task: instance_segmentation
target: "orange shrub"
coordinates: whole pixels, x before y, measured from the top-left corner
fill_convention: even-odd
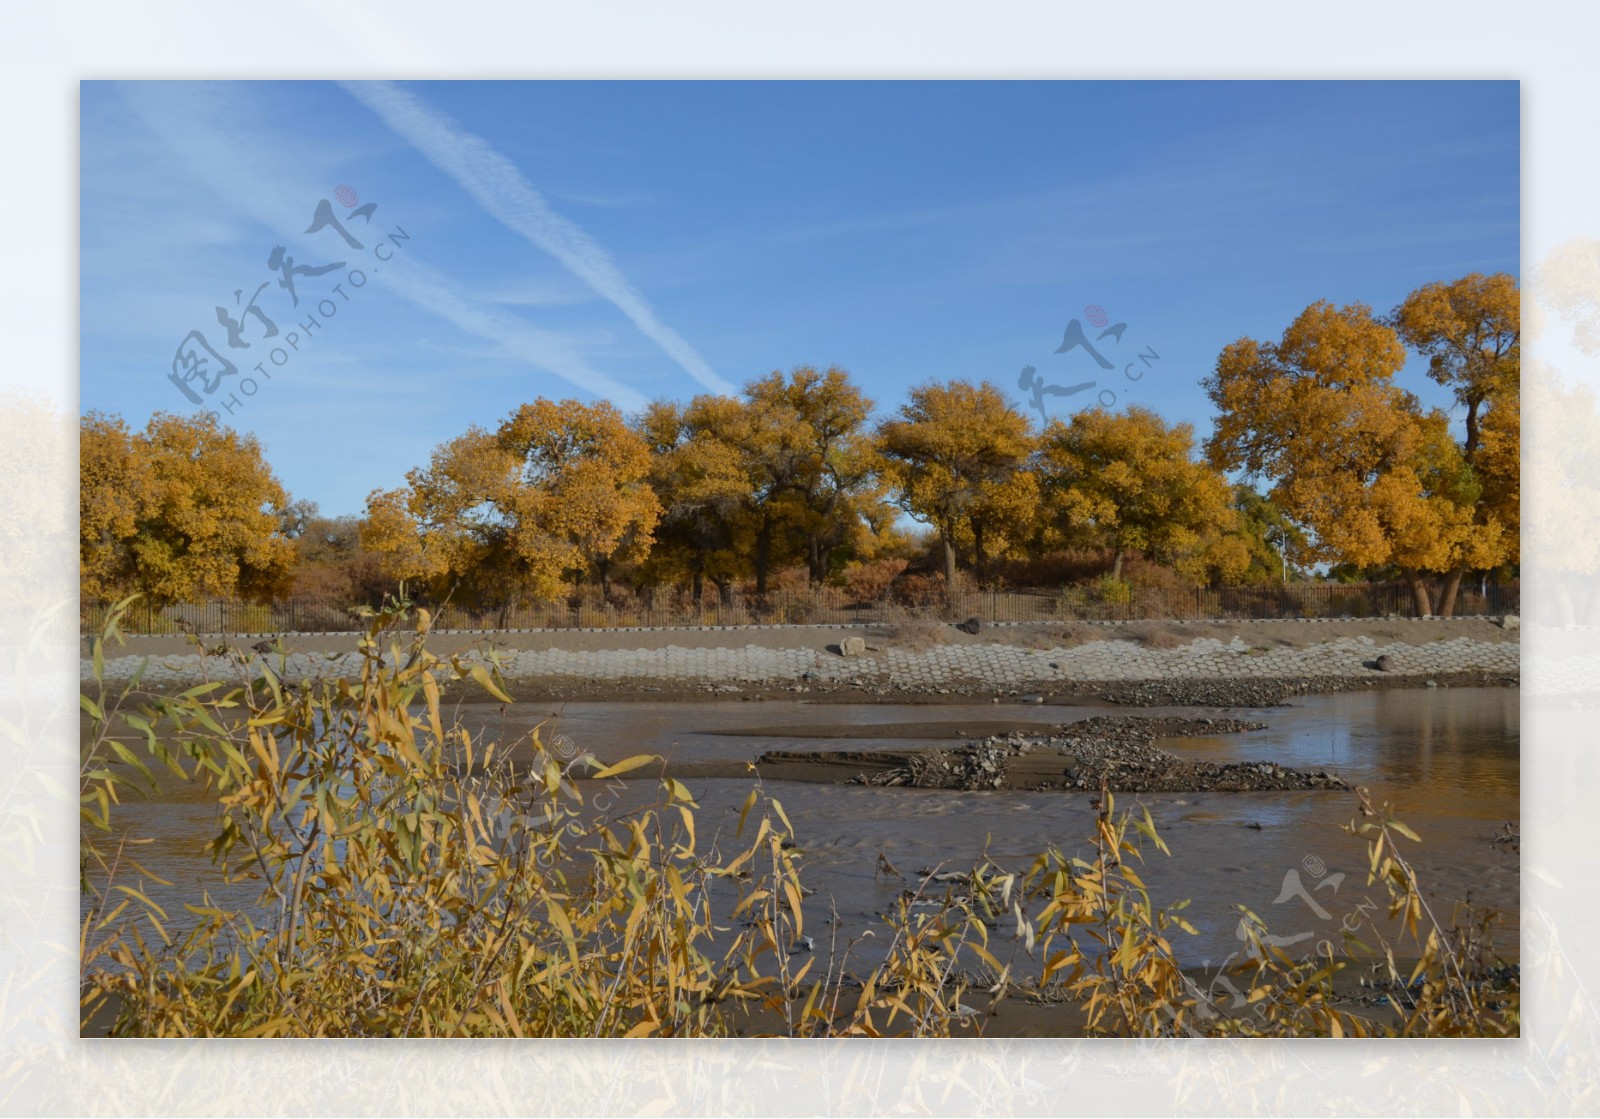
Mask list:
[[[907,560],[890,558],[864,563],[853,563],[846,566],[843,573],[846,590],[851,603],[870,604],[883,600],[896,580],[903,574],[908,565]]]

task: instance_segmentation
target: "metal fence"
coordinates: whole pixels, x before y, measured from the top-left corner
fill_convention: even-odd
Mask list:
[[[1026,590],[963,591],[933,602],[857,601],[840,588],[708,596],[698,607],[673,594],[646,595],[607,603],[587,599],[519,604],[477,612],[452,605],[433,608],[435,630],[535,630],[585,628],[686,627],[806,624],[840,625],[929,620],[954,621],[975,617],[989,623],[1198,619],[1258,619],[1417,616],[1413,591],[1405,584],[1294,584],[1285,586],[1202,588],[1134,588],[1120,599],[1095,586]],[[263,605],[222,599],[162,607],[136,602],[123,622],[125,632],[144,634],[264,635],[293,632],[351,632],[361,629],[354,610],[330,600],[288,599]],[[1459,589],[1456,616],[1519,614],[1520,585],[1512,583]],[[81,633],[96,634],[103,628],[109,605],[85,602],[80,608]]]

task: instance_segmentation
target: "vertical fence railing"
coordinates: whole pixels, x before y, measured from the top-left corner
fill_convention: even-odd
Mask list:
[[[774,591],[765,596],[711,591],[697,605],[663,593],[608,605],[586,598],[540,603],[519,603],[478,611],[449,603],[434,607],[436,630],[540,629],[882,623],[927,616],[956,622],[972,616],[989,623],[1163,619],[1375,618],[1418,616],[1412,588],[1401,584],[1301,584],[1285,586],[1197,588],[1136,588],[1120,599],[1090,585],[1044,590],[1007,589],[965,590],[950,597],[908,602],[882,597],[862,600],[842,588]],[[133,604],[123,622],[126,632],[149,634],[251,635],[290,632],[352,632],[361,627],[352,609],[330,600],[289,599],[269,604],[216,600],[159,607],[142,600]],[[1455,607],[1456,616],[1518,614],[1522,609],[1520,584],[1480,584],[1460,587]],[[100,633],[110,608],[107,604],[83,603],[80,610],[81,633]],[[1554,617],[1558,612],[1554,599],[1535,608]],[[1569,605],[1561,614],[1590,613],[1587,600],[1574,611]]]

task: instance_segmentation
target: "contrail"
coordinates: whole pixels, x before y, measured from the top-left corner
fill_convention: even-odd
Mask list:
[[[535,246],[547,252],[625,314],[644,335],[656,343],[698,382],[717,393],[732,394],[736,388],[716,375],[704,358],[678,333],[660,321],[652,307],[620,272],[606,250],[581,228],[553,210],[510,161],[481,138],[469,132],[409,92],[389,82],[345,82],[344,88],[425,156],[429,162],[459,183],[487,212]]]
[[[642,410],[648,402],[646,396],[592,368],[568,340],[476,302],[438,272],[412,258],[402,267],[386,271],[384,279],[404,297],[465,331],[496,344],[502,352],[542,368],[595,395],[602,397],[625,412]]]
[[[284,171],[297,163],[277,150],[238,142],[235,131],[219,127],[216,122],[239,118],[241,111],[231,92],[213,85],[187,84],[177,96],[158,82],[122,87],[121,97],[152,131],[169,145],[174,156],[237,211],[276,231],[297,229],[305,220],[305,199],[316,197],[317,186]],[[384,284],[426,312],[439,316],[468,334],[490,342],[508,356],[543,369],[627,411],[643,408],[648,398],[593,368],[570,339],[541,329],[472,298],[464,289],[413,256],[385,272]]]

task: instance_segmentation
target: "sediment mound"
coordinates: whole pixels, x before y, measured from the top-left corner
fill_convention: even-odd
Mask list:
[[[851,784],[963,790],[1035,789],[1098,790],[1103,783],[1116,792],[1258,791],[1349,788],[1338,776],[1324,771],[1295,770],[1270,762],[1211,763],[1182,757],[1153,745],[1157,738],[1240,733],[1264,728],[1264,724],[1229,718],[1098,717],[1062,726],[1045,735],[1015,731],[970,742],[954,748],[905,751],[800,752],[776,751],[760,756],[758,766],[830,771]]]

